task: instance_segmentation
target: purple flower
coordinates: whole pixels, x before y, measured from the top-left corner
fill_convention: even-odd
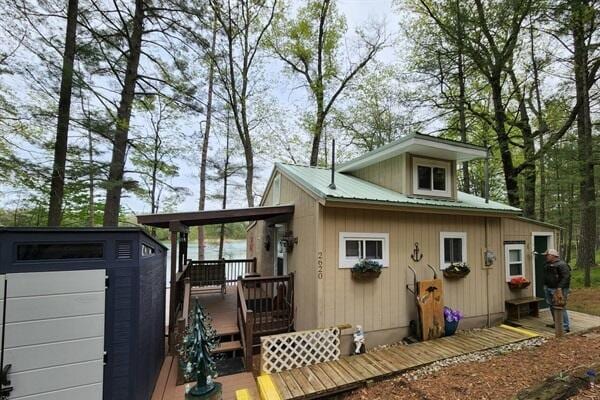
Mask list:
[[[464,315],[458,310],[454,310],[448,307],[444,307],[444,316],[447,322],[452,322],[459,321],[464,318]]]

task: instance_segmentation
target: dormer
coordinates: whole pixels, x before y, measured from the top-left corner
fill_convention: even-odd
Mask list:
[[[404,137],[340,165],[337,170],[409,196],[422,197],[444,198],[450,200],[455,200],[457,195],[457,163],[486,157],[486,151],[484,147],[464,143],[416,133]]]

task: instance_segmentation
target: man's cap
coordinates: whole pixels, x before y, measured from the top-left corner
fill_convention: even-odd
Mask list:
[[[549,249],[545,252],[541,254],[546,255],[551,255],[557,257],[559,257],[559,252],[555,249]]]

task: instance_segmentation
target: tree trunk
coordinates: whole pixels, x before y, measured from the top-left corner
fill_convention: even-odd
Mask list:
[[[566,258],[567,263],[571,259],[573,240],[574,211],[574,184],[572,181],[570,184],[570,203],[568,215],[567,239],[566,244],[567,249]]]
[[[539,72],[538,63],[535,54],[535,40],[533,23],[530,23],[529,31],[530,35],[531,55],[532,66],[534,82],[535,97],[537,110],[533,110],[537,118],[537,123],[539,134],[539,143],[540,149],[544,148],[544,135],[548,129],[547,126],[542,108],[542,104],[540,91]],[[539,209],[539,218],[541,221],[545,221],[546,215],[546,171],[544,157],[540,157],[539,162],[540,184]]]
[[[95,223],[95,215],[94,182],[95,184],[94,176],[95,172],[93,154],[93,141],[91,129],[88,128],[88,163],[89,185],[88,189],[89,193],[88,214],[88,226],[93,227]]]
[[[230,158],[229,150],[230,144],[230,140],[229,117],[227,121],[226,137],[226,141],[225,158],[223,170],[223,190],[222,209],[226,209],[227,205],[227,191],[228,187],[229,165],[229,156]],[[223,257],[224,242],[225,236],[225,225],[221,223],[220,229],[219,250],[219,254],[218,259],[222,259]]]
[[[456,1],[457,13],[457,26],[459,34],[457,46],[458,54],[457,64],[458,68],[459,100],[458,108],[459,120],[459,126],[460,138],[463,143],[467,143],[467,132],[465,106],[466,102],[465,76],[464,69],[463,44],[462,39],[463,31],[460,6],[460,1]],[[467,160],[462,163],[462,172],[463,180],[462,191],[466,193],[470,193],[470,183],[469,164]]]
[[[502,98],[501,80],[499,74],[493,77],[490,81],[492,88],[492,97],[494,110],[495,128],[497,139],[500,150],[501,158],[505,180],[505,184],[507,192],[507,196],[509,204],[514,207],[520,207],[517,178],[517,174],[514,167],[511,151],[509,145],[509,138],[505,128],[506,116]]]
[[[206,183],[207,161],[209,141],[212,118],[212,112],[214,81],[214,56],[216,45],[217,28],[216,17],[213,23],[213,28],[209,61],[208,84],[207,102],[206,109],[206,121],[204,134],[201,151],[200,180],[199,211],[205,211],[206,195]],[[205,226],[198,226],[198,260],[205,260]]]
[[[580,180],[579,190],[580,194],[580,221],[579,244],[577,258],[577,266],[584,269],[584,286],[588,288],[591,284],[591,268],[595,263],[596,219],[594,168],[592,146],[593,147],[588,78],[588,49],[586,41],[586,25],[588,9],[587,2],[579,0],[574,0],[571,5],[572,19],[572,31],[574,42],[574,71],[576,86],[576,96],[580,106],[577,118],[577,144]]]
[[[313,133],[313,137],[311,151],[310,162],[310,166],[318,166],[318,159],[321,139],[322,135],[324,122],[324,118],[322,110],[317,112],[317,116]]]
[[[139,63],[141,52],[144,18],[144,0],[135,0],[135,11],[132,25],[132,34],[129,40],[130,45],[125,76],[119,106],[117,110],[117,116],[114,140],[107,184],[107,189],[103,223],[104,226],[118,226],[125,165],[128,146],[128,133],[138,74]]]
[[[66,161],[67,157],[68,137],[73,76],[73,70],[76,47],[76,38],[78,7],[78,0],[69,0],[68,4],[66,34],[58,109],[57,129],[54,150],[54,158],[51,182],[48,222],[48,226],[59,226],[61,222],[64,193]]]

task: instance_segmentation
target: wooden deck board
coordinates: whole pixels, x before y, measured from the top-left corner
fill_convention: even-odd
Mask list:
[[[458,334],[450,337],[418,343],[412,345],[394,346],[354,356],[344,357],[337,361],[326,362],[305,367],[296,372],[301,372],[300,385],[289,393],[293,398],[311,398],[320,397],[362,384],[372,379],[380,379],[416,367],[459,355],[492,348],[529,339],[531,336],[508,330],[504,328],[494,328],[476,332],[472,334]],[[278,385],[284,382],[289,386],[293,374],[288,371],[280,373],[273,374],[274,382]],[[283,388],[281,391],[284,398],[289,399]],[[318,381],[322,386],[314,384]],[[291,385],[298,384],[295,380]]]
[[[553,323],[552,317],[548,309],[540,310],[539,318],[529,316],[523,317],[517,321],[509,321],[515,325],[522,326],[523,328],[533,330],[541,334],[541,335],[549,337],[554,336],[555,332],[553,328],[547,327],[546,324]],[[600,317],[574,311],[568,309],[568,313],[570,320],[571,333],[576,333],[600,326]]]
[[[168,356],[165,359],[151,399],[154,400],[183,400],[185,393],[185,385],[176,386],[177,374],[177,362],[176,358]],[[245,372],[246,373],[235,374],[217,378],[216,381],[222,384],[223,395],[222,400],[236,400],[235,391],[242,389],[248,389],[253,399],[258,397],[258,393],[254,377],[251,373]]]

